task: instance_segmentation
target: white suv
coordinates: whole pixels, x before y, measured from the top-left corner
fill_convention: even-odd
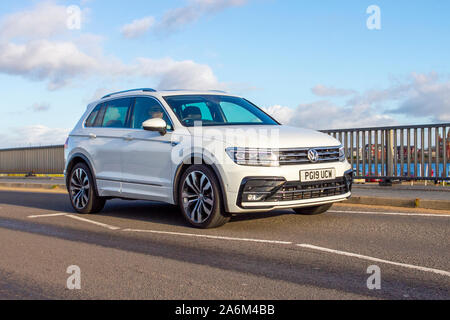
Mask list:
[[[353,172],[345,157],[344,149],[339,141],[328,135],[305,129],[283,126],[248,100],[219,91],[159,91],[144,88],[110,94],[95,102],[88,105],[86,112],[70,134],[65,146],[65,176],[72,206],[78,213],[96,213],[103,208],[107,199],[117,198],[158,201],[178,205],[187,221],[195,227],[206,228],[218,227],[229,221],[231,215],[248,212],[263,212],[281,208],[291,208],[298,214],[317,214],[327,211],[333,203],[350,198]]]

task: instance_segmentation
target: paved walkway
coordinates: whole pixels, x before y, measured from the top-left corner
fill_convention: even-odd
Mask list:
[[[441,200],[450,201],[450,187],[434,186],[417,186],[395,185],[391,187],[387,187],[375,185],[361,185],[355,184],[353,190],[354,195],[357,196],[378,197],[385,198],[414,199]]]

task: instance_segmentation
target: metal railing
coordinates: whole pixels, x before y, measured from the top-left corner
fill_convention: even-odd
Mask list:
[[[64,170],[64,146],[60,145],[55,146],[33,147],[26,148],[4,149],[0,151],[0,174],[62,174]]]
[[[344,146],[347,157],[355,171],[357,179],[365,179],[375,181],[381,180],[385,181],[394,180],[431,180],[438,181],[449,180],[450,166],[450,123],[443,124],[385,127],[361,128],[329,130],[322,131],[340,140]],[[64,145],[37,147],[0,150],[0,173],[43,174],[61,174],[64,169]]]
[[[433,180],[437,181],[450,180],[449,176],[450,166],[449,162],[450,154],[450,123],[442,124],[403,126],[342,129],[321,131],[340,140],[344,146],[347,157],[354,169],[357,179],[377,180]]]

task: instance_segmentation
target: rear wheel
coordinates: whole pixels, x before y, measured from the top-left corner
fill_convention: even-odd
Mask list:
[[[223,207],[220,190],[219,183],[213,171],[208,167],[204,165],[193,165],[184,172],[180,180],[180,184],[178,190],[178,203],[185,219],[193,226],[199,228],[215,228],[223,225],[229,221],[230,217],[225,214]]]
[[[292,209],[296,212],[295,213],[303,215],[315,215],[324,213],[329,210],[332,206],[334,204],[327,204],[323,205],[310,207],[294,208]]]
[[[96,213],[102,210],[106,202],[104,198],[97,196],[93,181],[93,177],[88,166],[83,163],[78,163],[73,168],[70,174],[69,187],[69,194],[72,206],[78,213],[85,214]]]

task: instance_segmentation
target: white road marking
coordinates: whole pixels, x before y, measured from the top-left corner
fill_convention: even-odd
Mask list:
[[[255,242],[263,243],[280,244],[293,244],[292,242],[272,240],[255,239],[243,238],[230,237],[220,236],[206,235],[186,233],[173,232],[153,230],[126,229],[124,229],[121,231],[130,232],[150,233],[159,234],[175,235],[184,236],[204,238],[224,240],[238,241]]]
[[[36,218],[41,218],[52,217],[61,216],[65,216],[68,214],[66,213],[54,213],[56,214],[51,214],[35,215],[31,215],[27,217],[32,219]]]
[[[431,268],[408,264],[396,262],[354,253],[321,247],[309,244],[295,244],[297,246],[314,250],[346,256],[375,262],[388,264],[411,269],[427,272],[429,272],[450,277],[450,272],[448,271]],[[120,231],[128,232],[147,233],[173,235],[213,239],[264,243],[275,244],[291,245],[294,243],[287,241],[271,240],[231,237],[207,235],[187,233],[174,232],[154,230],[131,229],[127,228]],[[34,215],[27,218],[39,218],[61,216],[65,216],[77,220],[97,225],[112,230],[120,230],[121,228],[102,223],[66,213],[54,213],[56,214]],[[418,214],[398,213],[376,212],[350,211],[338,211],[334,210],[329,212],[344,213],[382,214],[399,215],[441,216],[444,216],[437,214]]]
[[[408,216],[414,216],[435,217],[443,217],[450,218],[450,214],[431,214],[423,213],[425,214],[415,213],[410,213],[390,212],[381,212],[361,211],[346,211],[330,210],[327,212],[332,213],[353,213],[364,214],[383,215],[387,215]]]
[[[81,221],[93,224],[110,229],[111,230],[118,230],[121,228],[113,226],[95,221],[84,218],[78,216],[72,215],[66,215],[66,217],[67,217]]]
[[[310,249],[341,255],[346,256],[357,258],[365,260],[393,265],[411,269],[434,273],[450,277],[450,272],[442,270],[425,267],[408,264],[401,263],[382,259],[348,252],[331,249],[312,245],[308,244],[297,244],[297,246]]]

